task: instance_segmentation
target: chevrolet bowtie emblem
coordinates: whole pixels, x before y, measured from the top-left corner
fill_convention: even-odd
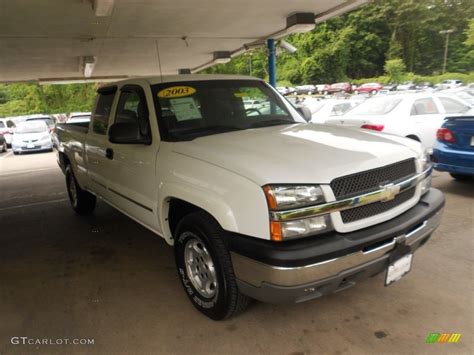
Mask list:
[[[380,188],[382,189],[380,202],[386,202],[394,199],[396,195],[400,192],[400,186],[395,185],[392,183],[393,184],[381,185]]]

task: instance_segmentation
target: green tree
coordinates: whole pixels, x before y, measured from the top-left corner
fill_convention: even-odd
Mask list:
[[[384,68],[385,72],[389,76],[389,80],[392,82],[401,82],[406,69],[402,59],[391,59],[386,61]]]

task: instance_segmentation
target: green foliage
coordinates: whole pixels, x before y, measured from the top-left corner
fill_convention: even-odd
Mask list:
[[[38,113],[50,114],[61,113],[67,113],[77,111],[90,111],[95,98],[96,84],[49,85],[41,86],[34,84],[5,84],[0,86],[0,117],[24,115]]]
[[[330,83],[345,80],[383,76],[386,60],[401,59],[408,71],[417,75],[428,76],[441,71],[443,63],[445,36],[438,32],[451,28],[455,30],[450,36],[448,63],[448,72],[469,73],[474,71],[474,49],[472,45],[474,34],[474,0],[375,0],[357,10],[318,25],[311,33],[290,36],[287,40],[299,49],[295,54],[282,53],[278,54],[277,67],[278,79],[288,81],[296,85],[301,84]],[[229,64],[209,69],[208,72],[249,74],[247,57],[242,56],[232,60]],[[256,70],[251,74],[262,78],[267,77],[265,51],[263,48],[259,52],[259,62],[254,64]]]
[[[402,59],[389,59],[391,60],[387,60],[385,64],[384,69],[390,81],[395,82],[400,82],[404,73],[405,73],[406,68],[404,63]]]

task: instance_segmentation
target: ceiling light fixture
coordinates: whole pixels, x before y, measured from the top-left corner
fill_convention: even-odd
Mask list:
[[[213,62],[216,64],[223,64],[227,63],[231,61],[231,55],[230,51],[217,51],[213,53]]]
[[[86,56],[84,57],[83,58],[83,71],[84,77],[89,78],[91,77],[96,64],[97,58],[93,56]]]

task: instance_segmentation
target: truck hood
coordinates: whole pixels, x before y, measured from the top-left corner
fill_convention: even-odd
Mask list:
[[[314,124],[293,124],[295,125],[276,126],[225,133],[202,137],[188,142],[175,142],[171,149],[176,153],[204,161],[233,172],[249,179],[260,185],[270,184],[313,183],[325,184],[338,177],[383,166],[402,160],[419,156],[422,152],[421,145],[417,142],[401,137],[370,131]]]

